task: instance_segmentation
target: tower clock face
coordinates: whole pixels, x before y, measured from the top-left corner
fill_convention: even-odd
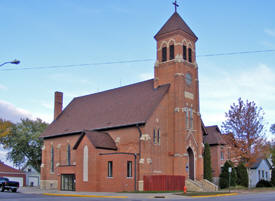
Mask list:
[[[190,86],[192,82],[192,75],[189,73],[187,73],[185,79],[187,85]]]

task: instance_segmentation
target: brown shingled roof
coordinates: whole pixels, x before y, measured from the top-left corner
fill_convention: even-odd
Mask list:
[[[14,173],[16,174],[20,173],[18,174],[25,174],[23,172],[17,169],[11,167],[7,165],[0,161],[0,172]]]
[[[227,144],[223,138],[221,133],[217,125],[213,126],[210,126],[206,127],[206,128],[208,135],[205,135],[204,138],[204,143],[208,143],[210,145],[225,145]]]
[[[155,40],[156,39],[160,36],[164,34],[179,30],[183,31],[196,39],[197,39],[197,37],[185,22],[177,12],[175,12],[168,20],[163,26],[160,30],[155,36]]]
[[[67,134],[75,133],[79,133],[84,130],[97,130],[145,123],[165,95],[169,88],[169,85],[164,85],[154,89],[154,79],[118,88],[98,93],[80,97],[74,98],[59,116],[56,120],[51,123],[48,127],[41,135],[41,137],[50,137]]]
[[[82,135],[79,138],[73,148],[73,149],[77,149],[78,146],[82,140],[84,136],[85,135],[86,135],[89,141],[93,144],[95,148],[100,149],[117,150],[116,144],[115,143],[111,136],[107,133],[106,132],[88,131],[84,131]]]

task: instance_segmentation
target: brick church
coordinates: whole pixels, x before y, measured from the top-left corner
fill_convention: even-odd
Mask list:
[[[143,190],[144,183],[143,178],[147,175],[179,175],[191,180],[203,180],[203,132],[200,113],[199,98],[198,67],[196,61],[196,36],[176,11],[175,11],[154,37],[157,43],[156,52],[157,57],[154,68],[154,78],[149,80],[89,95],[74,98],[63,111],[62,104],[63,95],[60,91],[55,93],[55,119],[41,136],[44,140],[44,145],[42,149],[41,180],[41,188],[46,189],[74,190],[79,191],[124,191]]]

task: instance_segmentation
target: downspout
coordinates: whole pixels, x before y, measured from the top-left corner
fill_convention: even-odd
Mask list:
[[[139,160],[137,161],[140,161],[141,157],[141,141],[142,133],[140,128],[138,124],[136,126],[139,133],[139,151],[138,149],[139,153]],[[138,162],[138,180],[140,180],[140,165]]]

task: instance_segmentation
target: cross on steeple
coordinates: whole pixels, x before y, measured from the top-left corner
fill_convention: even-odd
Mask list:
[[[178,5],[176,0],[175,1],[176,2],[173,2],[174,7],[175,5],[175,12],[177,12],[177,7],[179,7],[179,5]]]

